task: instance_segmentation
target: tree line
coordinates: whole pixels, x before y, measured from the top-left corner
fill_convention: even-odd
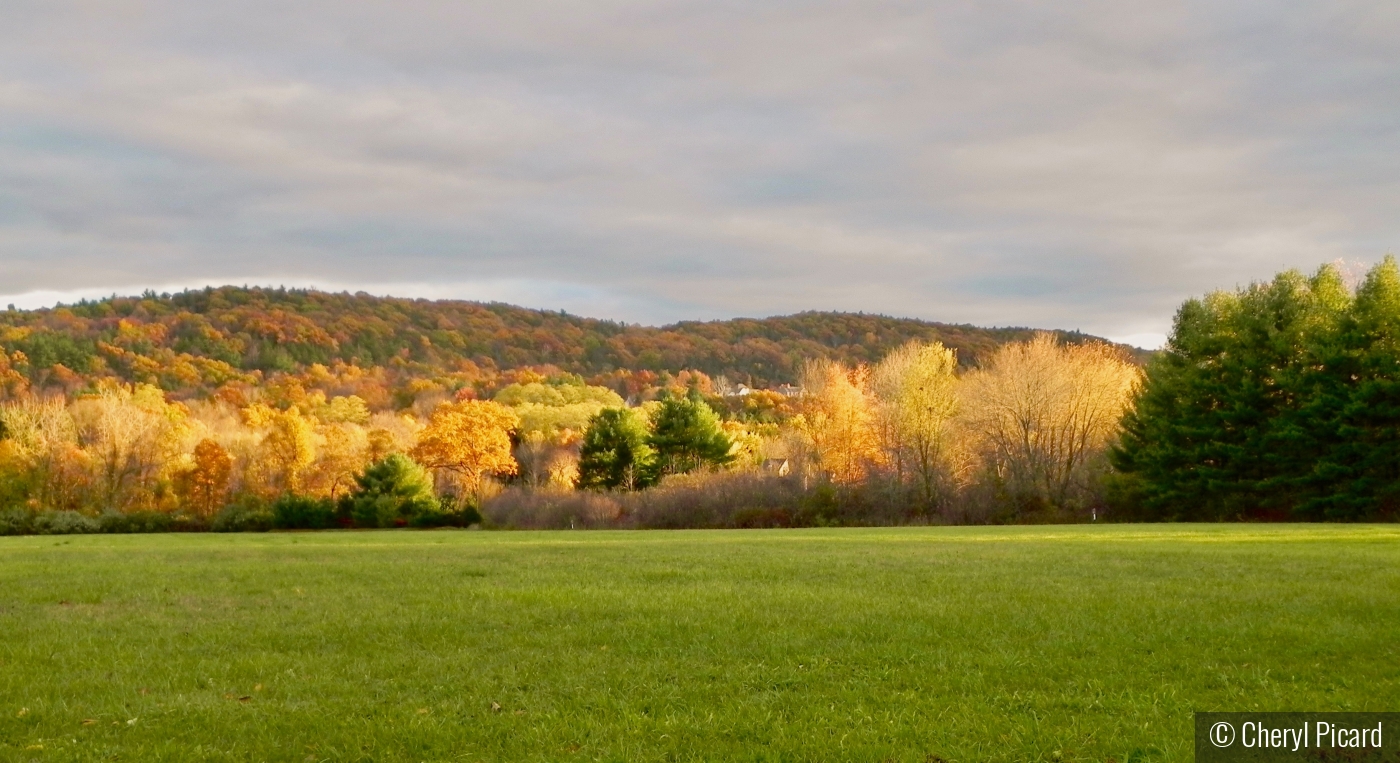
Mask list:
[[[902,521],[938,521],[972,490],[990,491],[1005,519],[1018,512],[1078,510],[1092,502],[1107,440],[1136,378],[1137,367],[1116,350],[1103,344],[1064,345],[1045,335],[1003,347],[978,370],[961,373],[953,351],[937,343],[910,342],[871,367],[815,358],[803,367],[804,394],[795,398],[768,391],[721,395],[734,386],[694,371],[679,376],[649,400],[628,402],[615,392],[568,375],[520,374],[488,399],[476,399],[474,389],[399,410],[375,411],[358,395],[331,395],[288,378],[250,392],[179,402],[153,385],[107,381],[69,396],[20,395],[0,406],[0,506],[9,508],[9,526],[49,529],[60,519],[79,529],[130,526],[130,516],[178,518],[188,528],[472,525],[506,492],[552,501],[563,495],[643,491],[687,479],[696,491],[734,474],[753,474],[760,489],[783,491],[800,480],[795,501],[831,500],[876,485],[899,494]]]
[[[909,339],[870,364],[813,355],[795,373],[801,391],[752,390],[692,368],[678,373],[618,372],[589,380],[555,366],[518,367],[480,380],[393,376],[403,368],[332,363],[222,385],[196,397],[109,375],[63,390],[34,384],[19,371],[21,350],[10,353],[5,400],[0,403],[0,532],[301,527],[377,527],[485,524],[506,527],[716,527],[945,522],[1286,519],[1356,520],[1394,517],[1400,485],[1400,271],[1388,257],[1353,288],[1333,265],[1187,301],[1178,312],[1170,340],[1145,366],[1120,347],[1043,333],[1003,344],[965,365],[955,349],[935,340]]]
[[[1121,442],[1112,453],[1120,502],[1132,516],[1149,519],[1207,520],[1253,518],[1309,520],[1358,520],[1394,517],[1400,502],[1400,272],[1393,257],[1387,256],[1353,290],[1336,265],[1325,265],[1309,277],[1295,270],[1281,273],[1271,281],[1187,301],[1178,312],[1168,347],[1148,364],[1144,387],[1124,420]]]

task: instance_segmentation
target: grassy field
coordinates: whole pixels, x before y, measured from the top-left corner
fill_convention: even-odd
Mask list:
[[[1107,526],[750,531],[495,533],[455,531],[0,538],[0,760],[528,761],[533,760],[1190,761],[1192,710],[1400,710],[1400,526],[1231,526]]]

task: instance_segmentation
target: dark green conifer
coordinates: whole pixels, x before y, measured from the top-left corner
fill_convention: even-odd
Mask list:
[[[681,474],[707,467],[725,466],[733,461],[732,442],[722,429],[718,418],[696,388],[692,388],[685,397],[663,396],[660,408],[655,415],[652,432],[649,442],[656,452],[659,474]]]
[[[649,433],[640,418],[630,409],[610,408],[601,411],[591,418],[580,449],[579,472],[576,483],[581,489],[615,489],[634,490],[646,487],[656,482],[655,453],[647,441]]]

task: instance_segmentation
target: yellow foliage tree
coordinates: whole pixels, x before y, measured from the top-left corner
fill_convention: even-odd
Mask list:
[[[37,398],[27,396],[0,406],[0,423],[4,427],[7,456],[16,470],[28,473],[33,481],[32,499],[38,507],[64,509],[81,508],[82,495],[87,491],[88,473],[87,454],[77,445],[77,427],[62,397]]]
[[[316,430],[319,441],[316,458],[307,474],[304,485],[309,494],[335,498],[354,482],[354,478],[369,462],[370,440],[362,428],[350,423],[324,424]]]
[[[1101,343],[1059,345],[1050,334],[1042,334],[1027,342],[1005,345],[992,356],[987,364],[966,378],[963,393],[964,421],[978,442],[987,468],[1013,496],[1036,499],[1063,506],[1084,483],[1093,465],[1102,457],[1139,380],[1140,371],[1115,349]]]
[[[251,483],[247,486],[265,495],[273,495],[301,490],[305,473],[315,459],[314,427],[295,407],[282,412],[258,403],[245,409],[244,416],[249,425],[266,430],[257,448],[255,463],[251,465],[247,476]]]
[[[395,437],[393,433],[383,428],[374,428],[367,433],[367,457],[370,462],[378,462],[397,450]]]
[[[316,416],[322,421],[328,423],[350,423],[362,425],[369,422],[371,414],[364,400],[357,396],[352,395],[333,398],[326,404],[316,409]]]
[[[916,482],[926,503],[932,504],[939,498],[956,471],[953,430],[957,407],[956,388],[956,355],[938,342],[927,344],[915,341],[905,345],[891,353],[877,365],[872,375],[872,386],[878,402],[878,417],[884,450],[900,481],[911,479]]]
[[[763,450],[764,438],[758,431],[765,425],[751,425],[732,420],[721,423],[721,429],[732,444],[730,453],[734,456],[736,464],[752,467],[760,464],[763,458]]]
[[[133,387],[112,384],[103,386],[93,395],[79,399],[71,408],[80,438],[96,469],[94,483],[97,489],[96,500],[102,508],[153,508],[159,482],[173,476],[166,468],[176,462],[185,429],[185,413],[183,407],[166,403],[162,390],[150,385],[140,384]]]
[[[427,425],[419,434],[416,444],[408,455],[431,470],[454,474],[460,485],[468,492],[478,492],[485,477],[492,474],[513,475],[519,469],[512,455],[510,435],[519,425],[519,418],[513,411],[495,402],[467,400],[461,402],[440,405],[432,415]]]
[[[870,390],[870,371],[865,365],[850,369],[839,363],[827,360],[816,360],[806,363],[802,379],[805,392],[802,417],[796,423],[811,440],[813,453],[818,465],[838,483],[854,483],[863,480],[872,468],[884,461],[877,430],[874,405]]]

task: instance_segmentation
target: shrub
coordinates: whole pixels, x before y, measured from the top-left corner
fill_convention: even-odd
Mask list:
[[[808,491],[803,488],[800,478],[745,471],[713,472],[667,478],[659,487],[638,496],[634,503],[626,507],[627,525],[644,528],[719,528],[793,526]]]
[[[36,514],[32,522],[32,531],[37,534],[70,534],[98,532],[101,528],[100,522],[96,519],[71,510],[42,512]]]
[[[441,512],[441,507],[433,492],[431,477],[424,468],[405,456],[395,453],[371,465],[357,479],[357,488],[349,498],[350,512],[356,525],[362,527],[386,527],[407,526],[417,516]]]
[[[324,529],[338,526],[336,506],[330,499],[319,499],[289,494],[279,497],[272,507],[273,526],[279,529]]]
[[[480,525],[484,523],[484,518],[476,505],[467,504],[461,507],[456,513],[460,524],[457,526],[468,527],[475,525]]]
[[[98,517],[99,531],[105,533],[149,533],[170,532],[179,529],[188,531],[190,522],[185,518],[159,512],[140,512],[124,513],[108,510]]]
[[[217,532],[264,532],[272,529],[274,522],[273,514],[262,500],[246,498],[242,501],[230,504],[223,508],[210,524],[210,530]]]
[[[16,508],[0,510],[0,536],[7,535],[24,535],[32,532],[33,512],[26,509]]]
[[[571,529],[617,527],[623,511],[623,500],[634,498],[635,494],[613,492],[600,494],[586,491],[528,491],[509,488],[483,505],[484,523],[496,527],[516,529]]]
[[[751,472],[718,472],[667,477],[660,486],[641,492],[611,492],[605,493],[508,490],[488,501],[482,509],[490,525],[509,528],[559,529],[580,528],[627,527],[662,529],[673,528],[717,528],[794,526],[804,504],[805,491],[799,478]]]

